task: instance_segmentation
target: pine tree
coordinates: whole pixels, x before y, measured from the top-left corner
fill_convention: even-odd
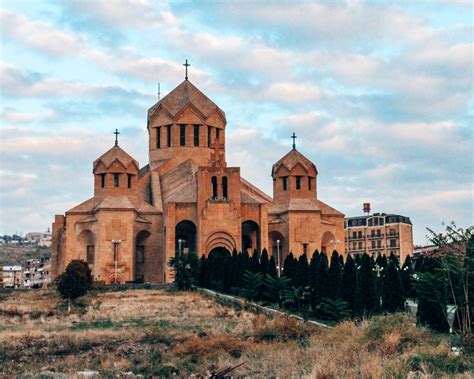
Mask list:
[[[327,297],[334,299],[338,298],[340,294],[340,290],[342,274],[342,269],[340,263],[339,254],[334,250],[331,257],[331,261],[330,266],[328,271],[329,283],[329,292]]]
[[[276,278],[277,276],[277,272],[275,260],[274,256],[272,255],[270,258],[268,266],[268,276],[269,274],[272,278]]]
[[[359,284],[358,303],[360,304],[361,312],[366,315],[370,315],[374,313],[379,306],[379,301],[376,294],[375,280],[373,268],[373,259],[364,253],[361,258],[361,262],[359,278]]]
[[[329,284],[328,267],[328,261],[326,253],[322,253],[318,264],[316,278],[316,284],[314,300],[314,308],[320,303],[323,298],[329,298],[328,293],[330,292],[329,288],[330,282]]]
[[[386,269],[384,270],[383,281],[382,308],[385,311],[390,312],[394,312],[403,310],[404,306],[403,288],[398,267],[397,268],[395,260],[390,260]]]
[[[414,298],[415,296],[414,285],[413,287],[412,278],[414,273],[413,268],[412,261],[410,256],[407,256],[400,272],[401,282],[402,280],[403,293],[405,298]]]
[[[355,263],[351,255],[349,255],[344,266],[344,268],[341,283],[341,296],[344,301],[348,304],[352,316],[355,316],[357,311],[357,290],[358,286],[357,275],[357,271]]]
[[[305,253],[298,258],[298,259],[296,267],[295,283],[297,287],[304,287],[308,286],[308,275],[309,267],[307,257]]]
[[[260,271],[264,277],[265,277],[268,272],[269,266],[268,268],[269,262],[268,253],[266,249],[267,248],[264,248],[261,255],[260,262]]]

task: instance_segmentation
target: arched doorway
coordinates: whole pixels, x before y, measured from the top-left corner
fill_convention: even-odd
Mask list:
[[[196,232],[197,228],[193,222],[188,220],[180,221],[176,226],[175,231],[175,251],[188,252],[194,252],[198,253],[196,250]]]
[[[134,281],[138,283],[143,283],[145,279],[145,275],[146,253],[146,241],[152,233],[146,230],[141,230],[137,235],[135,241],[135,245],[134,268]]]
[[[211,288],[221,291],[228,292],[232,283],[231,253],[227,248],[222,246],[218,246],[211,249],[208,256],[208,281]]]
[[[92,272],[93,272],[94,265],[96,256],[95,255],[95,235],[91,230],[87,229],[88,230],[84,230],[79,234],[78,239],[79,245],[80,243],[81,259],[85,256],[85,260],[89,266]]]
[[[248,220],[242,223],[242,251],[251,254],[254,249],[260,252],[261,251],[260,240],[260,228],[256,221]]]
[[[205,246],[206,251],[208,255],[212,251],[217,248],[224,248],[226,251],[231,252],[236,248],[235,240],[228,232],[224,231],[216,231],[210,235],[207,240]]]
[[[327,231],[322,235],[321,242],[321,252],[326,254],[328,255],[332,253],[332,251],[337,249],[337,242],[335,237],[333,233]]]

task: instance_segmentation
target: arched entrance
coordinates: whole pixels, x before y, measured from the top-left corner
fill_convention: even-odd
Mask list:
[[[134,268],[134,281],[138,283],[143,283],[145,279],[145,274],[146,252],[146,241],[151,234],[149,231],[143,230],[137,234],[135,241],[135,245]]]
[[[94,275],[94,269],[93,271],[95,260],[95,241],[96,241],[94,233],[88,229],[84,230],[79,234],[78,239],[79,245],[80,243],[81,259],[85,256],[85,260],[89,266]]]
[[[337,249],[337,242],[335,237],[333,233],[327,231],[322,235],[321,242],[321,252],[327,254],[331,254],[333,250]]]
[[[259,252],[261,251],[260,240],[260,228],[256,221],[248,220],[242,223],[242,251],[251,254],[255,248]]]
[[[178,223],[175,228],[175,251],[179,251],[184,252],[194,252],[198,253],[196,250],[196,227],[193,221],[185,220]]]
[[[235,240],[228,232],[224,231],[216,231],[209,236],[206,242],[205,248],[208,255],[212,251],[217,248],[224,248],[226,251],[231,252],[236,248]]]

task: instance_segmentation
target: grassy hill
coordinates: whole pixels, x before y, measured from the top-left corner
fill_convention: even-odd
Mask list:
[[[40,258],[46,256],[50,256],[50,248],[39,247],[34,245],[22,245],[4,244],[0,244],[0,266],[7,265],[24,265],[25,261],[29,259]]]
[[[50,289],[33,291],[4,291],[0,293],[0,377],[52,371],[71,374],[86,369],[99,371],[102,376],[122,375],[129,372],[167,377],[176,374],[180,377],[196,374],[202,375],[243,364],[230,374],[253,377],[285,377],[306,375],[316,378],[355,378],[408,377],[411,372],[439,377],[469,377],[467,356],[451,356],[448,339],[415,326],[402,314],[374,318],[356,325],[352,322],[345,322],[332,329],[324,329],[284,317],[273,318],[221,303],[212,298],[197,292],[176,292],[165,290],[94,291],[89,294],[68,315],[65,306]]]

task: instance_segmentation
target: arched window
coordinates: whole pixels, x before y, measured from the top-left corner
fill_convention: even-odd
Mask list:
[[[228,191],[227,182],[228,184],[227,177],[225,176],[223,177],[222,178],[222,195],[224,199],[227,199],[228,197]]]
[[[212,194],[211,198],[213,199],[217,199],[217,177],[215,176],[213,176],[211,180],[212,184]]]

